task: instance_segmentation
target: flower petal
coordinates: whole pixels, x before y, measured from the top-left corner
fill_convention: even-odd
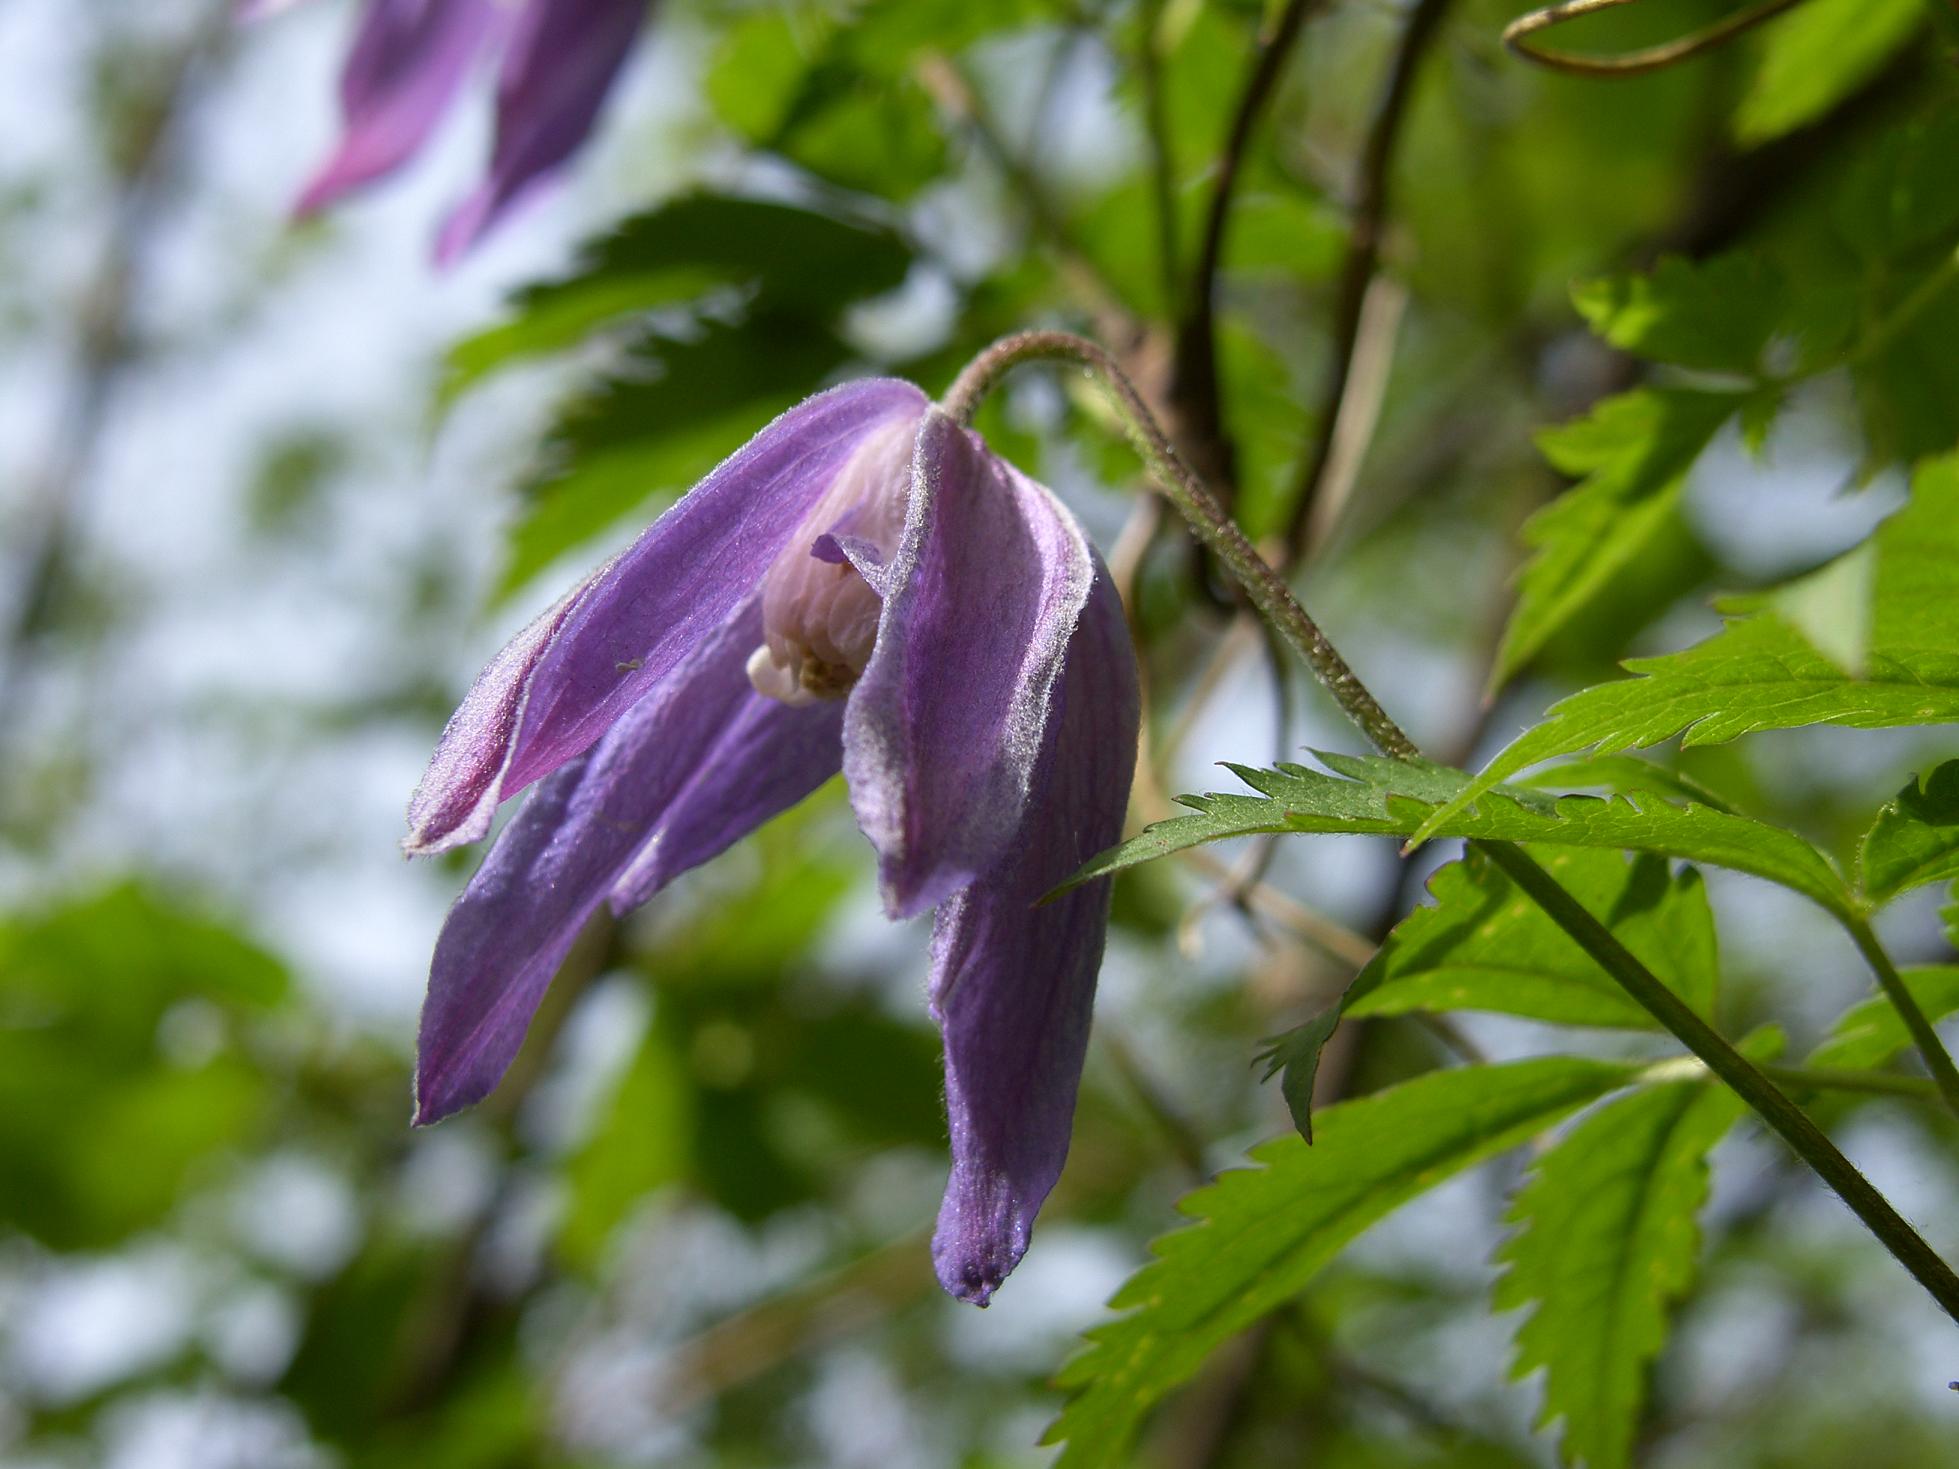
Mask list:
[[[745,657],[760,637],[760,608],[751,600],[666,681],[632,709],[590,753],[572,760],[538,788],[498,841],[448,917],[436,947],[419,1039],[416,1122],[431,1123],[486,1096],[507,1069],[554,974],[586,921],[624,879],[638,872],[635,902],[814,788],[839,768],[839,713],[834,706],[793,709],[756,696],[746,680]],[[701,839],[702,809],[726,798],[729,805],[712,842]],[[669,818],[685,818],[680,843],[670,845],[661,833]],[[768,769],[744,768],[750,757],[774,760]],[[648,864],[649,835],[658,863]]]
[[[1138,677],[1119,600],[1098,557],[1093,588],[1073,634],[1022,820],[997,867],[939,909],[933,940],[932,1011],[944,1031],[947,1098],[953,1162],[932,1248],[939,1280],[949,1293],[982,1306],[1026,1251],[1035,1215],[1059,1175],[1066,1156],[1109,908],[1108,880],[1095,881],[1037,908],[1037,899],[1119,838],[1136,754],[1139,713]]]
[[[497,99],[496,134],[488,178],[444,223],[437,245],[437,261],[447,266],[468,250],[537,182],[569,158],[586,139],[647,15],[650,0],[529,0],[518,21],[502,66]]]
[[[886,593],[874,652],[850,700],[845,722],[845,769],[859,825],[878,850],[885,905],[893,917],[911,916],[947,898],[994,864],[1019,830],[1065,650],[1089,591],[1095,560],[1078,526],[1051,494],[989,453],[975,436],[934,408],[920,425],[904,536],[888,568],[858,560],[858,571]],[[850,556],[857,548],[841,539],[837,547]]]
[[[615,914],[623,914],[645,902],[677,876],[709,860],[777,814],[799,803],[840,770],[843,705],[833,700],[793,707],[751,691],[740,711],[701,762],[697,775],[669,806],[653,839],[612,887],[608,900]]]
[[[819,394],[778,417],[679,501],[580,590],[524,632],[487,668],[446,730],[410,811],[410,852],[433,852],[483,836],[500,800],[572,759],[668,674],[747,597],[811,508],[866,439],[895,417],[923,412],[925,400],[917,388],[897,379],[864,379]]]
[[[487,835],[500,799],[501,778],[532,674],[574,607],[607,568],[603,568],[523,629],[486,667],[447,724],[430,764],[407,808],[410,833],[402,845],[410,855],[432,855]]]
[[[235,0],[234,19],[241,23],[257,23],[298,4],[300,0]]]
[[[294,209],[301,216],[316,212],[364,184],[395,170],[418,150],[442,118],[473,61],[497,29],[504,9],[496,0],[369,0],[342,71],[340,92],[344,131],[334,153],[307,185]]]

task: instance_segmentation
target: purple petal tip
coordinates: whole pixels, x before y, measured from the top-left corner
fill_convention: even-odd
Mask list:
[[[417,1129],[433,1126],[476,1104],[494,1087],[494,1077],[488,1086],[466,1073],[461,1076],[436,1074],[424,1063],[418,1065],[413,1086],[413,1106],[410,1125]]]

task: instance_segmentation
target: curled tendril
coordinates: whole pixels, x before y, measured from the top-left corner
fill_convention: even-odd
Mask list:
[[[1538,33],[1586,15],[1632,3],[1637,0],[1562,0],[1516,18],[1502,33],[1502,42],[1514,53],[1537,64],[1566,73],[1585,76],[1622,77],[1654,72],[1718,47],[1742,33],[1798,5],[1803,0],[1762,0],[1702,29],[1670,41],[1618,55],[1590,55],[1542,48],[1529,39]]]

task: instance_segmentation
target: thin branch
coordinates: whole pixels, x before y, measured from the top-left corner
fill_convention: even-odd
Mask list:
[[[1915,1046],[1930,1072],[1939,1093],[1949,1108],[1959,1114],[1959,1072],[1928,1017],[1908,988],[1867,921],[1857,920],[1845,924],[1847,931],[1873,971],[1883,992],[1900,1017]]]
[[[1786,1087],[1798,1091],[1837,1091],[1876,1096],[1895,1096],[1937,1105],[1943,1102],[1938,1089],[1932,1082],[1916,1077],[1886,1071],[1811,1067],[1795,1065],[1766,1065],[1762,1068],[1770,1077]]]
[[[1818,1127],[1773,1081],[1722,1037],[1637,959],[1601,922],[1519,846],[1500,842],[1478,842],[1471,844],[1483,852],[1592,956],[1609,975],[1761,1116],[1844,1201],[1872,1233],[1955,1321],[1959,1321],[1959,1277]]]
[[[1329,431],[1327,457],[1304,529],[1301,558],[1317,554],[1324,548],[1353,494],[1383,408],[1401,322],[1408,302],[1407,288],[1389,276],[1376,274],[1365,289],[1347,379]]]
[[[1205,1143],[1202,1136],[1183,1114],[1122,1035],[1107,1022],[1099,1022],[1095,1030],[1115,1066],[1192,1180],[1200,1185],[1212,1175],[1205,1159]]]
[[[1163,60],[1160,47],[1164,0],[1147,0],[1142,9],[1138,68],[1143,94],[1145,131],[1149,147],[1151,193],[1156,221],[1160,275],[1166,312],[1175,310],[1181,274],[1179,223],[1169,121],[1163,82]]]
[[[1099,328],[1126,342],[1140,335],[1139,329],[1093,259],[1084,251],[1038,175],[1008,142],[968,76],[951,59],[930,52],[915,63],[915,75],[942,112],[965,126],[1019,197],[1036,232],[1044,237],[1068,285],[1082,296]]]
[[[202,75],[222,49],[232,26],[231,6],[223,0],[214,0],[166,62],[154,92],[144,99],[129,153],[120,161],[120,177],[103,254],[82,297],[73,374],[65,389],[65,403],[45,463],[35,478],[15,537],[13,586],[0,594],[0,692],[18,680],[36,632],[46,621],[70,552],[73,521],[91,474],[101,433],[136,345],[131,322],[153,233],[171,198],[168,182],[183,117],[195,100]],[[10,707],[16,699],[0,696],[0,708]]]
[[[1399,134],[1420,63],[1446,15],[1452,0],[1418,0],[1397,45],[1384,91],[1363,146],[1347,247],[1337,284],[1334,310],[1332,368],[1320,400],[1313,442],[1296,489],[1288,539],[1296,555],[1303,554],[1316,503],[1324,491],[1361,336],[1364,308],[1378,263],[1381,236],[1389,208],[1392,167]]]
[[[1166,764],[1183,746],[1207,704],[1227,677],[1257,642],[1259,622],[1249,611],[1241,608],[1215,643],[1185,698],[1183,708],[1161,741],[1159,755]]]
[[[1268,36],[1259,44],[1236,104],[1217,165],[1187,296],[1179,324],[1169,393],[1180,441],[1206,478],[1224,488],[1234,483],[1232,447],[1223,429],[1217,368],[1216,291],[1233,197],[1246,152],[1283,71],[1284,64],[1309,15],[1326,0],[1288,0]]]
[[[1267,882],[1254,883],[1245,893],[1246,903],[1253,912],[1281,927],[1300,943],[1352,969],[1358,969],[1372,958],[1377,945],[1363,935],[1302,904]],[[1228,866],[1200,848],[1192,847],[1178,854],[1181,860],[1219,881],[1230,876]]]
[[[1569,74],[1592,77],[1628,77],[1663,69],[1715,48],[1798,4],[1803,0],[1767,0],[1675,40],[1615,56],[1600,56],[1545,49],[1528,40],[1531,36],[1583,16],[1629,4],[1635,0],[1564,0],[1517,18],[1502,32],[1502,42],[1516,55],[1543,66]]]
[[[497,1089],[477,1107],[477,1116],[497,1136],[504,1159],[495,1191],[424,1281],[409,1312],[400,1349],[391,1369],[385,1412],[392,1417],[412,1416],[443,1400],[467,1365],[471,1343],[494,1306],[479,1278],[479,1257],[485,1242],[512,1201],[512,1174],[508,1164],[518,1151],[518,1122],[523,1108],[546,1073],[566,1024],[594,983],[617,967],[626,953],[619,922],[602,906],[582,929],[558,971],[520,1049]]]
[[[930,1229],[902,1236],[802,1286],[757,1303],[709,1327],[673,1348],[659,1400],[661,1411],[676,1415],[719,1397],[787,1361],[797,1359],[931,1293],[934,1283],[928,1246]]]

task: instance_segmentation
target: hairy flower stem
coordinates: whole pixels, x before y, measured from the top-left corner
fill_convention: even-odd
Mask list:
[[[969,424],[978,402],[1015,366],[1029,361],[1069,360],[1099,373],[1117,401],[1128,431],[1164,493],[1243,588],[1249,600],[1316,674],[1342,708],[1381,753],[1398,759],[1419,758],[1418,748],[1380,706],[1297,601],[1283,578],[1265,561],[1201,481],[1183,464],[1142,398],[1107,351],[1091,341],[1062,331],[1031,331],[1002,338],[976,356],[949,388],[942,406],[957,422]],[[1473,842],[1598,963],[1603,970],[1753,1109],[1836,1192],[1871,1232],[1955,1321],[1959,1321],[1959,1277],[1784,1091],[1680,999],[1567,890],[1516,843]]]
[[[1257,610],[1316,675],[1342,709],[1383,753],[1399,758],[1417,757],[1418,749],[1378,703],[1296,599],[1281,576],[1263,558],[1209,490],[1180,458],[1141,396],[1111,354],[1093,341],[1063,331],[1030,331],[1002,338],[976,356],[950,387],[943,401],[944,410],[958,422],[968,425],[978,403],[1010,369],[1024,362],[1047,360],[1072,361],[1099,374],[1116,399],[1127,431],[1168,499],[1181,512],[1198,538],[1230,572]]]

